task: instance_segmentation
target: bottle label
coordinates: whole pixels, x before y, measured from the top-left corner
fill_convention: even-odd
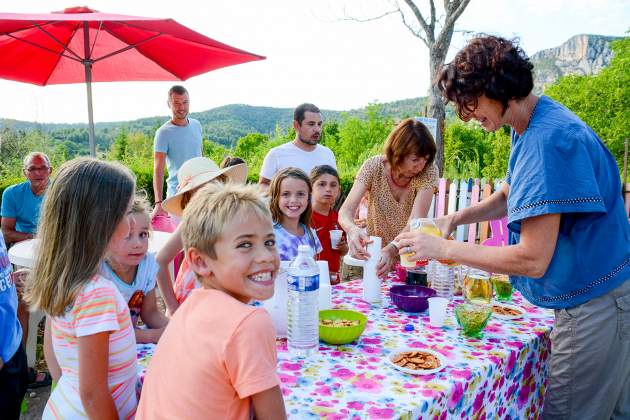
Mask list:
[[[292,291],[300,291],[302,292],[315,291],[319,289],[319,274],[309,276],[288,276],[288,289]]]

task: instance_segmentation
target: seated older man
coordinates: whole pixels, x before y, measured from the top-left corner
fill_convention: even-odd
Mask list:
[[[13,185],[5,190],[2,195],[1,216],[1,229],[6,243],[11,244],[33,238],[36,232],[39,219],[40,209],[52,170],[49,158],[42,152],[33,152],[24,158],[23,171],[27,181]],[[30,314],[28,306],[22,298],[22,294],[18,291],[18,302],[17,315],[23,331],[22,342],[25,347],[28,339]],[[50,376],[46,373],[38,373],[33,369],[29,367],[28,376],[28,387],[33,388],[50,385]],[[29,358],[28,362],[31,367],[35,362],[34,347],[27,347],[27,354]],[[32,320],[36,321],[44,314],[38,313]]]
[[[1,213],[2,218],[1,227],[6,243],[10,244],[33,238],[38,224],[40,208],[43,201],[45,191],[49,183],[49,178],[52,170],[49,159],[44,153],[32,152],[24,159],[23,171],[27,181],[12,186],[3,191]]]

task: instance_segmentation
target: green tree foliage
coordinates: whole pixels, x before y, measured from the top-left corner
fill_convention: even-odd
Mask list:
[[[234,155],[239,157],[253,167],[259,168],[262,164],[262,160],[264,157],[263,151],[267,151],[267,145],[269,141],[269,136],[257,133],[251,133],[239,139],[234,150]]]
[[[119,134],[114,141],[108,154],[109,159],[117,160],[122,162],[126,161],[129,151],[129,144],[127,131],[122,128]]]
[[[450,179],[476,178],[499,179],[505,178],[510,152],[510,129],[506,126],[492,133],[488,133],[476,122],[464,123],[458,120],[452,120],[445,128],[445,168],[443,176]]]
[[[595,131],[612,152],[621,168],[623,164],[624,140],[630,136],[630,118],[628,114],[630,107],[630,37],[626,37],[611,44],[614,55],[609,66],[601,70],[597,75],[587,76],[569,76],[561,78],[558,82],[544,90],[546,94],[562,103],[574,112]]]
[[[333,143],[332,138],[328,140],[331,148],[335,154],[338,168],[340,173],[345,174],[355,173],[366,159],[371,156],[382,153],[382,147],[388,135],[391,131],[395,124],[393,118],[382,114],[380,105],[376,104],[369,104],[366,110],[366,118],[362,120],[356,117],[348,116],[344,116],[343,120],[338,129],[338,139]]]
[[[477,178],[481,177],[481,170],[484,165],[484,158],[489,148],[489,144],[486,133],[475,123],[464,124],[460,120],[446,126],[444,136],[444,176],[448,178],[461,178],[465,176]]]
[[[505,127],[490,134],[488,136],[490,147],[489,151],[487,151],[484,161],[485,165],[482,170],[482,176],[488,179],[504,179],[506,174],[509,160],[511,145],[511,138],[509,128]]]
[[[229,150],[220,144],[216,143],[216,142],[204,139],[202,149],[203,147],[203,155],[211,159],[219,164],[223,158],[229,154]]]

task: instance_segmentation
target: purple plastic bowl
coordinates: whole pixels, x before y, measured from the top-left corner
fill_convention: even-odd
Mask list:
[[[434,289],[417,285],[395,285],[390,288],[390,297],[393,303],[405,312],[410,312],[414,313],[426,311],[428,307],[428,301],[427,299],[436,295],[436,291]]]

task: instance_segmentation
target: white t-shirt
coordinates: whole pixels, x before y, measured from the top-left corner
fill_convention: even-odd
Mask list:
[[[297,147],[292,141],[270,149],[265,158],[260,172],[260,176],[265,178],[271,180],[277,172],[288,167],[296,167],[303,170],[308,176],[311,170],[316,166],[323,165],[329,165],[336,169],[336,161],[333,152],[328,148],[318,144],[314,150],[310,152],[305,151]]]

